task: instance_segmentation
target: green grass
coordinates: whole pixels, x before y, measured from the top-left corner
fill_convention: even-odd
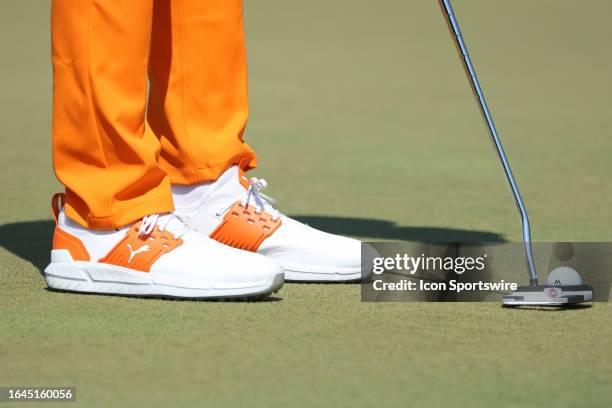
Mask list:
[[[231,303],[150,300],[46,292],[40,270],[47,262],[52,224],[49,207],[49,196],[59,188],[51,169],[49,133],[51,93],[48,2],[21,0],[0,5],[0,62],[1,184],[0,216],[0,385],[77,385],[79,406],[378,406],[539,407],[544,405],[606,407],[612,405],[612,307],[598,302],[592,308],[555,312],[502,309],[498,303],[360,303],[358,285],[286,285],[271,302]],[[517,241],[520,233],[517,216],[436,2],[344,1],[248,2],[246,12],[250,70],[251,120],[246,138],[258,151],[261,167],[257,174],[266,177],[282,211],[303,217],[319,227],[366,239],[401,240],[456,239]],[[537,241],[610,241],[609,216],[612,138],[609,38],[612,7],[608,1],[568,2],[522,0],[513,2],[457,1],[456,11],[530,212]]]

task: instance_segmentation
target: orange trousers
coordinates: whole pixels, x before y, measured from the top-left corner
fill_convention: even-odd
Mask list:
[[[188,185],[215,180],[226,169],[236,164],[247,170],[256,166],[255,153],[242,139],[248,115],[246,58],[241,0],[53,0],[52,9],[53,113],[53,164],[56,175],[66,189],[66,213],[72,219],[89,228],[108,229],[126,225],[148,214],[173,211],[170,184]]]

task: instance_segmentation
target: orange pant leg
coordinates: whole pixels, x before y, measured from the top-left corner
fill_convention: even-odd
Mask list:
[[[90,228],[112,228],[125,225],[148,214],[173,210],[169,178],[157,162],[160,149],[159,141],[145,126],[145,115],[147,92],[147,76],[154,0],[52,0],[52,51],[54,92],[53,121],[53,162],[56,175],[66,188],[67,196],[66,210],[69,217]]]
[[[244,169],[256,167],[255,154],[242,138],[248,115],[247,92],[247,73],[242,12],[242,0],[154,0],[153,32],[149,72],[151,85],[149,102],[148,121],[161,143],[160,165],[170,177],[173,184],[193,184],[214,180],[231,165],[238,164]]]

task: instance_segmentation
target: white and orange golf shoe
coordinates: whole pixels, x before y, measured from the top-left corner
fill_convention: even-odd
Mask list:
[[[276,262],[264,256],[224,245],[188,227],[173,214],[156,214],[148,216],[130,226],[114,230],[97,231],[85,228],[69,219],[63,212],[63,195],[56,194],[52,202],[56,223],[51,254],[51,262],[44,271],[47,283],[50,288],[59,290],[137,296],[192,298],[239,298],[262,297],[279,290],[283,284],[284,278],[282,267]]]
[[[236,165],[227,170],[214,182],[191,186],[173,186],[173,196],[176,209],[175,213],[189,226],[224,244],[264,255],[280,263],[284,267],[286,281],[352,281],[361,279],[361,243],[357,240],[323,232],[310,227],[282,214],[272,207],[275,201],[261,192],[266,186],[265,180],[253,178],[247,179]]]

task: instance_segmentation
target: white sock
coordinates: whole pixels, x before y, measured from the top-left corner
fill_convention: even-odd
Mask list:
[[[172,191],[175,208],[184,210],[200,206],[207,198],[211,194],[227,194],[231,197],[245,191],[238,181],[239,171],[238,166],[234,165],[229,168],[215,181],[191,185],[172,185]],[[224,186],[229,187],[224,189],[225,192],[220,192],[216,190],[220,188],[223,190]]]

